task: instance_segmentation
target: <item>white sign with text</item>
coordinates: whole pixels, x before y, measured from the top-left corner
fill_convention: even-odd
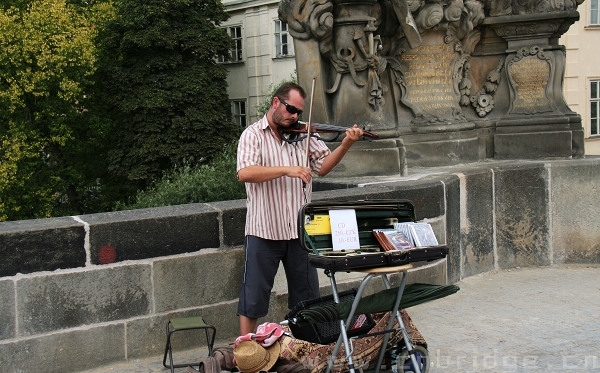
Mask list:
[[[356,213],[354,209],[342,209],[340,210],[330,210],[329,213],[331,228],[332,242],[334,251],[352,250],[356,250],[360,248],[357,222],[356,217]]]

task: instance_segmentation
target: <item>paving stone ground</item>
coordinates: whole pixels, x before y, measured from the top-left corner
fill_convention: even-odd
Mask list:
[[[522,268],[492,272],[468,278],[458,283],[461,290],[454,295],[407,309],[409,314],[427,341],[430,360],[429,373],[484,373],[488,372],[499,373],[516,372],[533,373],[574,372],[600,372],[600,265],[563,265],[550,267]],[[162,366],[162,355],[151,358],[109,365],[80,373],[141,373],[170,372]],[[194,350],[186,353],[185,357],[206,356],[206,351]],[[186,369],[180,368],[175,373],[183,373]]]
[[[600,372],[600,266],[560,266],[540,268],[527,268],[496,272],[469,278],[459,283],[461,290],[454,295],[409,309],[417,326],[427,340],[431,363],[430,373],[463,372],[520,372],[535,373],[558,372]]]

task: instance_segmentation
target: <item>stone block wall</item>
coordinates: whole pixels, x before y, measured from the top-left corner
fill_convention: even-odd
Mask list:
[[[162,355],[164,349],[166,321],[169,317],[200,314],[217,327],[217,341],[232,341],[238,334],[236,310],[243,257],[244,200],[197,204],[49,219],[0,223],[0,350],[0,372],[33,372],[43,367],[44,372],[76,372],[123,360]],[[439,241],[447,243],[451,251],[446,259],[416,267],[409,276],[409,282],[454,283],[464,278],[489,271],[520,266],[543,266],[564,263],[600,263],[600,210],[593,204],[600,180],[600,159],[488,162],[444,168],[413,170],[405,177],[383,177],[357,180],[323,179],[314,200],[407,199],[413,201],[418,219],[432,223]],[[287,310],[286,284],[277,282],[271,301],[270,313],[264,320],[282,320]],[[348,273],[341,282],[342,288],[355,287],[361,278]],[[196,338],[184,337],[178,341],[182,347],[198,347]],[[328,293],[328,284],[324,278],[321,284],[324,293]]]

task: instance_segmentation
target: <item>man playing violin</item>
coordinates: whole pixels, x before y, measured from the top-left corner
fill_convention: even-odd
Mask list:
[[[305,90],[295,83],[287,82],[280,86],[271,99],[270,108],[263,118],[246,128],[240,136],[237,153],[237,179],[245,183],[247,198],[247,212],[245,230],[245,255],[244,270],[238,308],[240,335],[254,332],[258,318],[267,316],[270,295],[279,264],[283,263],[288,285],[288,307],[291,308],[301,301],[320,297],[317,270],[308,263],[308,254],[301,246],[298,236],[297,219],[301,207],[310,201],[312,189],[312,175],[325,176],[340,162],[353,143],[363,137],[363,130],[356,125],[347,129],[340,145],[333,151],[315,137],[308,136],[302,141],[291,143],[283,141],[280,130],[295,125],[304,107],[306,96]],[[307,141],[310,141],[307,155]]]

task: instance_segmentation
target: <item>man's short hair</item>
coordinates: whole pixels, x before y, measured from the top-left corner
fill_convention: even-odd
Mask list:
[[[271,102],[276,97],[281,97],[284,99],[288,99],[289,97],[289,92],[292,90],[297,90],[300,94],[303,99],[306,99],[306,93],[304,89],[299,85],[293,82],[285,82],[277,89],[272,98]]]

